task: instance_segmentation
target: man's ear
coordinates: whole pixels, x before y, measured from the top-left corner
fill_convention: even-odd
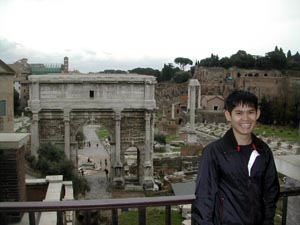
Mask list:
[[[226,120],[230,122],[231,120],[231,116],[230,112],[226,110],[225,112],[225,116]]]
[[[257,113],[256,117],[256,120],[258,120],[260,116],[261,112],[259,108],[258,107],[257,111],[256,115]]]

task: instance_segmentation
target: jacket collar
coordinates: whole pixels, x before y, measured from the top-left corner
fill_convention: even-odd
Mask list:
[[[228,151],[232,151],[232,150],[236,151],[237,149],[238,144],[234,135],[233,130],[231,127],[225,134],[223,137],[223,141],[226,147],[227,150],[228,148]],[[261,140],[256,137],[253,133],[251,134],[252,138],[252,143],[254,143],[256,147],[258,152],[261,153],[259,152],[263,149]]]

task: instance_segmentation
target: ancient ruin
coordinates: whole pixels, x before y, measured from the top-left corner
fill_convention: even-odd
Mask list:
[[[154,134],[154,111],[156,108],[156,104],[154,96],[156,81],[154,77],[141,75],[129,74],[111,74],[75,75],[69,74],[68,76],[50,74],[52,75],[33,75],[29,77],[30,89],[30,99],[28,103],[29,109],[32,113],[31,136],[31,153],[37,156],[37,150],[41,144],[50,142],[63,148],[68,158],[77,164],[78,144],[76,141],[76,136],[79,130],[85,125],[91,123],[100,124],[106,128],[109,132],[110,144],[111,170],[110,177],[112,182],[115,187],[124,187],[125,182],[124,175],[124,156],[127,149],[135,147],[138,161],[138,182],[142,185],[149,187],[153,186],[153,168],[152,159]]]

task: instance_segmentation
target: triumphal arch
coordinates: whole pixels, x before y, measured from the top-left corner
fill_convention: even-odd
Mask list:
[[[28,102],[29,109],[32,113],[31,136],[31,151],[33,155],[37,155],[37,151],[40,145],[44,143],[53,143],[64,148],[65,154],[77,165],[78,144],[76,140],[77,133],[83,126],[91,121],[102,125],[109,131],[111,139],[110,142],[111,156],[111,180],[115,187],[123,187],[125,183],[124,176],[124,154],[127,149],[133,147],[137,149],[138,153],[138,182],[142,185],[152,186],[153,182],[153,151],[154,129],[154,112],[156,108],[155,95],[155,87],[156,81],[155,77],[151,76],[132,74],[85,74],[77,75],[73,74],[61,75],[50,74],[48,75],[33,75],[29,76],[30,98]]]

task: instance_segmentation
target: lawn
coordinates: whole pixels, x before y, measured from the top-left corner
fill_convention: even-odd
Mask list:
[[[109,133],[104,127],[100,127],[98,131],[97,130],[97,134],[100,140],[103,141],[105,140],[105,138],[109,137],[110,134]]]
[[[265,125],[257,125],[255,129],[254,128],[254,133],[258,135],[262,135],[267,137],[271,137],[274,136],[274,137],[282,139],[284,141],[288,141],[297,142],[298,138],[298,129],[292,129],[284,127],[275,126]]]

